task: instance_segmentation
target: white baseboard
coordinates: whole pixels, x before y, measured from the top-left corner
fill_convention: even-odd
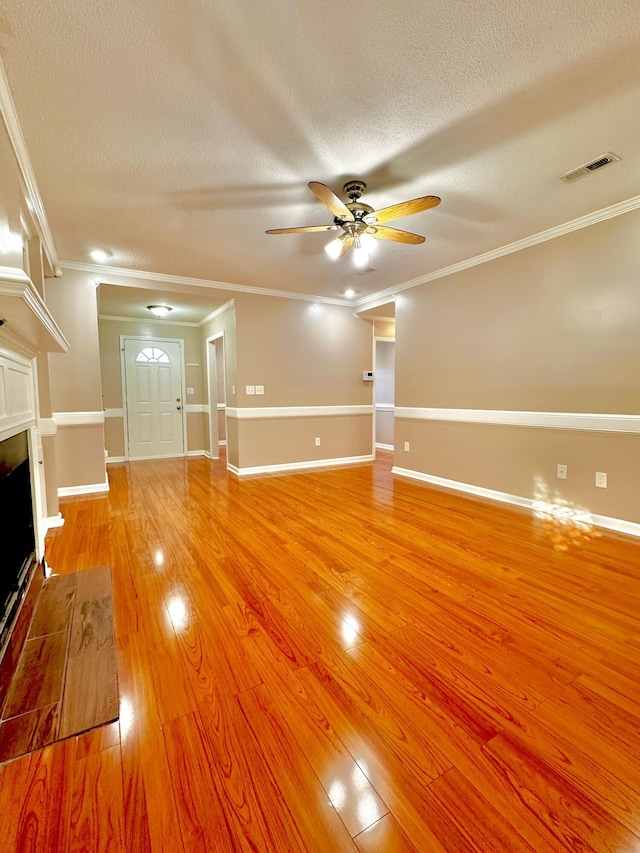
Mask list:
[[[567,508],[534,499],[485,488],[462,482],[447,479],[412,470],[394,466],[391,473],[461,492],[532,510],[566,518],[566,512]],[[580,510],[575,519],[581,523],[593,525],[617,532],[640,537],[640,524],[622,519],[594,514]]]
[[[51,516],[46,518],[45,521],[46,529],[58,528],[64,526],[65,520],[61,512],[58,512],[56,516]]]
[[[306,470],[355,464],[373,461],[373,454],[361,456],[325,459],[275,465],[258,466],[249,468],[239,468],[227,463],[227,469],[239,476],[243,476],[270,473],[277,473],[301,470]]]
[[[394,449],[394,445],[380,443],[376,442],[375,445],[376,449],[380,449],[393,451]]]
[[[106,480],[104,483],[88,484],[76,486],[64,487],[60,487],[57,491],[58,497],[65,497],[81,495],[86,495],[104,493],[109,491],[109,484]]]
[[[220,440],[218,443],[219,446],[225,446],[227,445],[227,441],[225,440]]]
[[[125,457],[123,456],[113,457],[109,456],[106,459],[107,466],[109,464],[115,463],[119,463],[127,461]]]
[[[207,452],[203,449],[199,450],[191,450],[187,451],[186,455],[189,457],[199,457],[206,456]]]

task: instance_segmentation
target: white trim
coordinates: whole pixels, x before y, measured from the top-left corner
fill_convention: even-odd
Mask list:
[[[45,525],[47,530],[57,528],[64,526],[65,520],[61,512],[58,512],[56,516],[50,516],[45,519]]]
[[[58,427],[81,426],[97,425],[104,424],[105,420],[105,411],[83,411],[81,412],[57,412],[53,413],[53,417]]]
[[[11,341],[12,347],[18,345],[30,358],[40,351],[68,351],[70,345],[29,276],[22,270],[14,267],[0,266],[0,297],[8,297],[15,300],[15,307],[7,311],[8,316],[3,316],[7,324],[1,327],[3,338],[7,333],[16,337],[17,341]],[[34,336],[33,322],[34,318],[39,325]],[[1,94],[1,64],[0,66],[0,92]],[[0,94],[0,110],[2,105],[2,99]],[[24,311],[25,306],[29,312]]]
[[[197,325],[201,327],[205,325],[235,305],[235,299],[230,299],[225,303],[221,306],[213,311],[202,319]]]
[[[378,304],[368,305],[382,299],[387,300],[400,292],[440,278],[446,277],[456,273],[556,238],[631,211],[640,207],[640,195],[631,198],[530,236],[416,278],[378,292],[353,303],[358,308],[365,306],[375,308]]]
[[[299,417],[319,417],[332,416],[336,417],[359,415],[371,415],[373,411],[373,405],[345,405],[343,406],[311,406],[289,407],[248,407],[242,408],[226,407],[227,418],[247,420]]]
[[[203,448],[199,450],[188,450],[186,454],[187,457],[201,457],[205,456],[206,452]]]
[[[393,403],[376,403],[375,406],[376,411],[389,412],[393,413],[395,411],[395,407]]]
[[[107,479],[104,483],[99,483],[65,487],[59,487],[57,491],[58,497],[64,497],[95,494],[104,493],[109,491],[109,484]]]
[[[392,451],[394,450],[394,445],[380,443],[376,442],[375,445],[376,449],[380,449]]]
[[[48,261],[53,272],[58,262],[58,258],[52,234],[49,226],[33,168],[18,118],[9,84],[4,67],[0,61],[0,109],[17,161],[24,186],[30,214],[39,236]]]
[[[428,420],[535,427],[540,428],[579,430],[640,434],[640,415],[618,414],[547,412],[431,408],[395,407],[395,418],[415,420]]]
[[[119,457],[112,456],[114,457],[110,456],[106,458],[106,463],[107,465],[115,463],[120,463],[128,461],[125,456],[117,456]]]
[[[58,265],[63,269],[82,271],[100,275],[100,283],[124,286],[121,282],[108,282],[109,275],[114,275],[163,283],[201,287],[220,290],[291,299],[337,305],[345,307],[353,307],[354,303],[350,300],[286,291],[275,290],[220,281],[169,275],[167,274],[79,262],[68,260],[61,260]]]
[[[168,326],[183,326],[199,328],[200,323],[191,321],[182,321],[161,319],[156,317],[144,318],[136,318],[113,315],[99,314],[97,319],[102,320],[141,324],[148,323],[157,323]]]
[[[57,424],[55,418],[41,418],[37,419],[37,428],[41,436],[54,436],[57,432]]]
[[[238,468],[230,464],[226,465],[228,469],[239,476],[243,476],[259,474],[274,473],[330,467],[362,463],[373,461],[373,454],[354,457],[344,457],[329,459],[313,460],[301,462],[272,465],[259,466],[247,468]]]
[[[124,418],[124,408],[108,408],[104,410],[104,418]]]
[[[552,515],[557,513],[559,517],[566,518],[566,508],[525,497],[497,491],[412,470],[393,466],[392,473],[401,476],[484,498]],[[619,518],[598,515],[580,511],[576,517],[576,522],[584,524],[590,524],[617,532],[640,537],[640,524]]]
[[[227,440],[219,440],[218,442],[218,446],[220,447],[224,446],[225,448],[227,445]]]
[[[209,409],[203,404],[186,404],[184,408],[187,414],[204,413],[205,409]]]
[[[226,408],[226,404],[224,403],[217,403],[217,408],[220,412],[220,410],[225,410]]]

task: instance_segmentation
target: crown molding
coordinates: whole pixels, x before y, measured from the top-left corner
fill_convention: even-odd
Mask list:
[[[446,277],[462,271],[556,238],[575,231],[640,208],[640,195],[626,200],[514,242],[400,284],[355,301],[353,305],[361,310],[365,308],[374,308],[391,300],[398,293],[438,279]]]
[[[197,325],[202,327],[235,305],[235,299],[230,299],[225,303],[221,306],[213,311],[202,319]]]
[[[25,195],[28,209],[39,237],[48,262],[53,273],[58,263],[58,257],[53,238],[47,219],[42,199],[38,187],[35,175],[20,124],[4,67],[0,60],[0,110],[15,154],[22,179],[23,191]]]
[[[114,315],[98,314],[98,320],[113,321],[141,324],[148,323],[156,323],[165,325],[200,328],[201,323],[197,322],[182,321],[161,319],[159,318],[136,318]]]
[[[352,300],[341,299],[286,291],[282,291],[213,280],[186,277],[146,271],[115,267],[107,265],[61,260],[58,265],[61,269],[72,270],[97,274],[100,280],[99,284],[121,284],[108,281],[108,275],[115,275],[156,282],[192,286],[264,296],[299,300],[317,303],[331,304],[345,307],[354,305]]]

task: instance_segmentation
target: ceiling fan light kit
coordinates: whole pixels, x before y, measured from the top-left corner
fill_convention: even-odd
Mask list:
[[[440,202],[440,198],[436,196],[426,196],[387,207],[378,211],[359,200],[366,189],[366,184],[360,180],[353,180],[344,184],[343,190],[350,200],[346,203],[324,184],[317,182],[310,182],[309,187],[334,216],[334,224],[327,226],[310,226],[267,230],[266,234],[287,234],[342,230],[341,234],[325,246],[325,250],[331,259],[336,260],[345,255],[352,246],[354,250],[353,255],[355,267],[362,268],[367,265],[371,252],[375,250],[377,238],[412,245],[420,244],[426,240],[423,236],[393,228],[380,224],[418,213],[437,206]]]

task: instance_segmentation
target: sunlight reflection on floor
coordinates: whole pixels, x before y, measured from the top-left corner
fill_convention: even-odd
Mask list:
[[[579,546],[595,538],[599,538],[602,534],[593,524],[591,515],[589,511],[571,504],[556,493],[552,496],[547,484],[541,477],[534,477],[534,483],[533,508],[534,516],[542,521],[543,528],[549,537],[555,550],[565,551],[574,546]]]

